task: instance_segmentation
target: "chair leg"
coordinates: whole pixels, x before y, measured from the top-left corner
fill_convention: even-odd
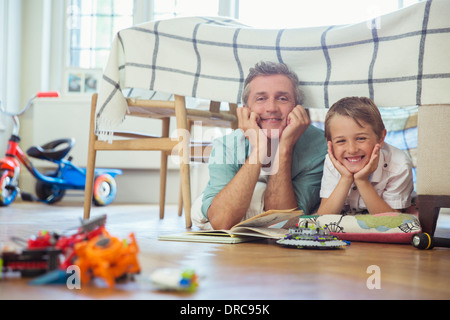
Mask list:
[[[168,157],[168,153],[164,151],[161,151],[161,161],[160,184],[160,219],[164,219],[165,205],[166,191],[167,173]],[[163,119],[162,120],[162,137],[168,137],[169,135],[170,122],[170,118],[165,118]]]
[[[233,130],[238,129],[237,111],[237,104],[235,104],[229,103],[230,113],[234,115],[236,117],[236,121],[234,121],[231,125],[231,127]]]
[[[183,195],[181,180],[181,175],[180,177],[180,184],[179,193],[178,210],[178,216],[182,217],[183,207]]]
[[[422,229],[422,231],[427,233],[431,236],[434,236],[435,231],[441,207],[447,208],[450,207],[450,196],[444,196],[422,195],[418,195],[419,215],[419,219]]]
[[[84,201],[84,219],[89,219],[92,202],[93,188],[95,169],[96,155],[95,142],[97,141],[97,137],[95,133],[95,118],[97,99],[97,93],[92,96],[90,123],[89,139],[88,156],[86,172],[85,192]]]
[[[189,163],[185,164],[182,164],[180,170],[180,174],[182,187],[183,205],[185,213],[186,227],[186,228],[190,228],[192,226],[191,217],[191,203],[190,180],[190,172]]]
[[[180,178],[182,193],[184,210],[185,212],[186,228],[190,228],[192,226],[191,217],[191,201],[190,178],[190,168],[189,163],[190,159],[189,155],[190,149],[189,150],[190,135],[188,130],[187,117],[184,97],[179,96],[175,94],[175,111],[177,123],[178,137],[183,142],[179,151],[180,161]]]
[[[178,216],[182,217],[183,205],[183,198],[182,183],[180,182],[179,194],[178,209]],[[192,129],[193,121],[189,120],[187,120],[187,129],[190,134],[192,134]]]

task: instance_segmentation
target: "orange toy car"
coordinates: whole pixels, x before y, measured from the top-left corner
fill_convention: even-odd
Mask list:
[[[117,279],[128,274],[135,274],[140,272],[140,267],[137,258],[138,251],[139,251],[134,234],[132,232],[128,239],[121,240],[115,237],[110,236],[107,232],[105,232],[88,241],[84,241],[75,245],[75,254],[77,258],[74,264],[80,268],[81,274],[81,282],[86,283],[90,281],[93,276],[103,278],[109,287],[114,287],[116,278]]]

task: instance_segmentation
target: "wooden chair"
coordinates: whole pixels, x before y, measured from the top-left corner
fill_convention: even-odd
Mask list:
[[[132,132],[114,132],[113,142],[105,141],[100,141],[95,133],[95,125],[97,94],[93,94],[92,99],[90,122],[89,144],[84,205],[84,218],[89,219],[92,199],[95,164],[97,151],[118,150],[135,150],[161,151],[160,194],[160,219],[164,218],[164,214],[168,156],[177,154],[180,158],[180,192],[179,213],[181,217],[183,206],[185,212],[186,228],[191,228],[191,199],[189,161],[204,161],[208,158],[211,146],[209,142],[203,142],[189,141],[183,133],[190,132],[193,121],[201,121],[202,125],[218,127],[237,128],[236,104],[230,104],[230,111],[220,111],[220,102],[211,102],[209,111],[194,109],[187,109],[184,97],[176,95],[174,101],[139,100],[127,99],[129,112],[128,116],[144,117],[162,120],[162,135],[158,137]],[[175,117],[178,131],[178,139],[169,138],[170,117]],[[184,150],[190,150],[190,155],[185,154]]]

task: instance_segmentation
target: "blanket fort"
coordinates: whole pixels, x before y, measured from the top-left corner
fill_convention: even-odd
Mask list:
[[[154,21],[123,30],[116,35],[100,87],[97,107],[96,132],[101,140],[116,130],[126,115],[127,107],[122,91],[130,87],[191,97],[234,103],[241,103],[244,80],[250,67],[262,60],[280,61],[287,64],[299,74],[300,85],[305,95],[304,106],[310,108],[328,108],[337,100],[346,96],[368,96],[380,107],[450,103],[450,0],[433,0],[419,3],[369,21],[353,25],[282,29],[258,29],[246,26],[237,21],[219,17],[191,17]]]

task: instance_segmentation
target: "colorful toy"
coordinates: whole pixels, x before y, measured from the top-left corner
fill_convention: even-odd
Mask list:
[[[37,236],[31,236],[28,241],[17,238],[12,238],[16,242],[26,243],[27,247],[21,253],[10,250],[3,250],[0,257],[0,279],[2,272],[20,272],[23,277],[39,277],[32,280],[29,284],[39,285],[53,283],[64,283],[67,278],[66,270],[74,264],[80,268],[80,279],[82,283],[87,283],[93,277],[103,278],[109,287],[113,287],[116,279],[141,272],[137,257],[139,249],[133,232],[128,239],[121,240],[110,235],[105,227],[106,214],[97,218],[87,221],[82,221],[76,232],[69,235],[62,235],[42,230]]]
[[[162,269],[159,269],[153,272],[150,277],[152,283],[157,289],[162,290],[167,290],[182,291],[193,292],[197,290],[198,284],[198,277],[195,272],[191,269],[179,269],[166,268]]]
[[[134,234],[131,233],[128,240],[121,240],[106,233],[104,233],[88,241],[85,241],[75,244],[75,250],[76,259],[73,264],[79,266],[81,273],[81,282],[86,283],[90,281],[93,276],[103,278],[109,287],[114,287],[116,278],[118,279],[129,274],[135,274],[140,272],[140,267],[137,258],[138,248]]]
[[[22,151],[19,145],[20,139],[19,132],[20,124],[18,116],[24,113],[32,104],[35,98],[42,98],[59,97],[59,92],[48,92],[44,93],[39,93],[28,101],[25,107],[19,113],[9,113],[0,105],[0,112],[13,118],[13,127],[12,134],[9,140],[5,157],[0,160],[0,206],[8,206],[13,202],[19,193],[22,195],[23,200],[38,200],[50,204],[60,201],[64,197],[66,190],[70,189],[77,190],[84,190],[86,179],[86,169],[75,166],[72,162],[72,157],[65,158],[73,147],[75,142],[75,139],[61,139],[50,142],[41,146],[33,146],[27,150],[27,155]],[[108,169],[96,169],[94,181],[93,200],[95,205],[101,206],[110,204],[114,199],[116,195],[117,187],[114,176],[122,174],[122,170]],[[21,169],[20,164],[21,162],[37,180],[35,190],[37,199],[30,194],[24,192],[20,193],[18,182]],[[57,165],[57,170],[48,171],[44,174],[35,168],[27,156],[52,162]]]
[[[75,233],[68,235],[61,235],[55,232],[41,231],[36,235],[31,236],[26,240],[16,237],[11,238],[15,243],[26,246],[24,250],[14,250],[11,248],[3,248],[0,258],[2,261],[2,268],[0,268],[0,272],[20,272],[21,276],[26,277],[32,277],[44,274],[57,269],[65,270],[68,266],[72,265],[75,257],[74,247],[76,243],[89,240],[101,234],[106,232],[104,225],[106,221],[106,215],[87,221],[82,221],[80,226]]]
[[[33,277],[41,275],[56,269],[59,265],[58,258],[62,251],[52,248],[45,249],[25,250],[19,253],[14,251],[3,251],[0,258],[0,279],[3,272],[19,272],[22,277]]]
[[[288,234],[284,238],[277,241],[277,243],[287,247],[294,247],[298,249],[335,249],[347,247],[348,243],[340,240],[335,236],[330,235],[330,233],[326,225],[324,227],[320,227],[316,222],[306,221],[300,225],[297,222],[296,228],[290,228]]]

